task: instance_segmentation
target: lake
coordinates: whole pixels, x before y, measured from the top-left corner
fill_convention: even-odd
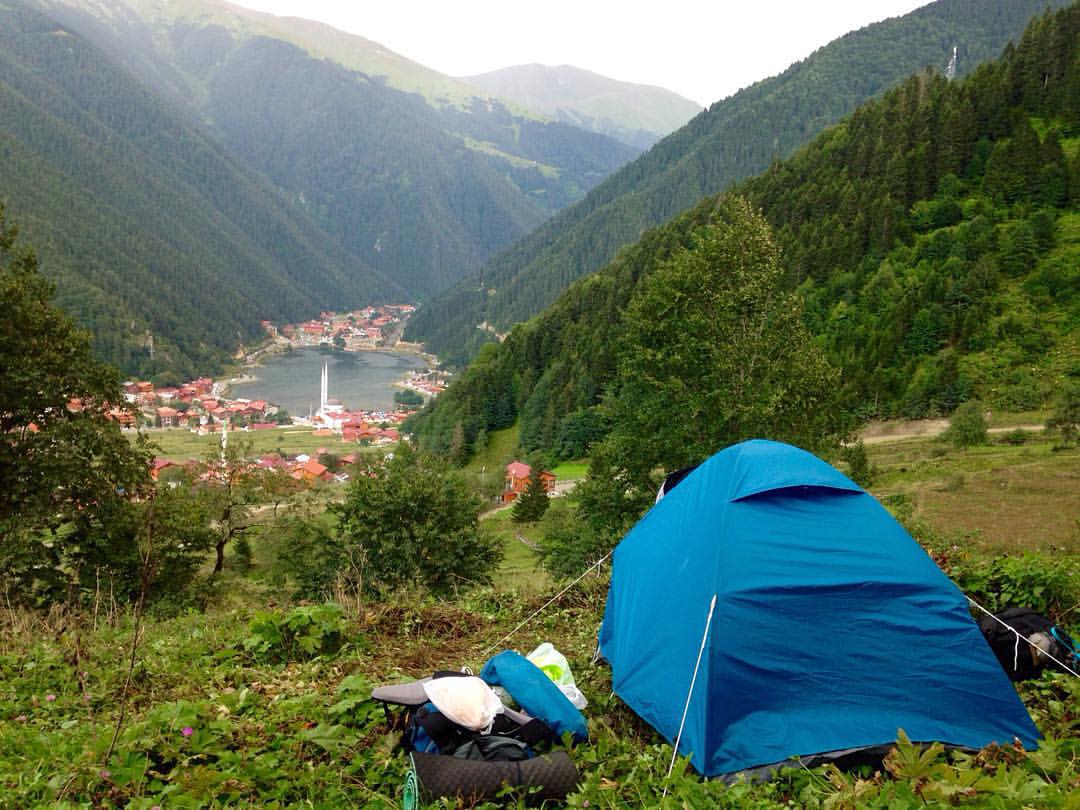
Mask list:
[[[393,408],[394,383],[403,380],[411,370],[427,367],[425,361],[416,355],[385,352],[351,352],[346,358],[306,349],[272,357],[261,366],[249,371],[257,380],[232,384],[231,396],[235,398],[262,399],[283,407],[292,415],[307,417],[310,408],[314,413],[319,407],[321,371],[324,363],[328,364],[329,398],[341,401],[345,408],[352,410],[380,410]]]

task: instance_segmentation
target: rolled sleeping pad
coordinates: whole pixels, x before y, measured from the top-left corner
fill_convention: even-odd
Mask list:
[[[519,761],[484,761],[468,760],[446,755],[412,752],[410,756],[416,781],[416,798],[407,810],[419,807],[419,802],[428,802],[441,797],[452,797],[474,803],[495,799],[505,787],[523,788],[522,794],[528,804],[538,804],[544,801],[561,801],[577,787],[578,773],[572,761],[564,750]],[[525,788],[538,788],[533,792],[526,793]]]
[[[403,787],[402,802],[402,810],[421,810],[422,806],[419,794],[419,789],[418,782],[415,770],[411,768],[407,773],[405,782]]]

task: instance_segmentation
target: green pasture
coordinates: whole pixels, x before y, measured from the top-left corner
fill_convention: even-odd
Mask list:
[[[320,449],[336,453],[347,453],[360,449],[355,442],[344,442],[339,436],[314,436],[310,427],[287,426],[270,430],[230,430],[229,441],[251,442],[254,454],[278,452],[284,455],[311,454]],[[159,449],[156,455],[177,461],[203,458],[220,448],[220,433],[200,436],[186,429],[156,429],[144,432]]]

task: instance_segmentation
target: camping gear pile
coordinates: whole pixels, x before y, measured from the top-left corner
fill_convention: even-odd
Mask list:
[[[402,747],[410,753],[411,765],[404,792],[403,807],[410,810],[439,797],[450,797],[472,803],[496,798],[506,787],[519,788],[529,803],[564,799],[577,786],[577,770],[565,751],[547,751],[553,742],[568,734],[576,743],[588,739],[586,721],[563,689],[577,691],[566,659],[548,644],[531,654],[544,665],[544,669],[514,651],[505,651],[488,660],[478,677],[458,672],[440,672],[416,682],[376,687],[371,697],[383,703],[392,725],[402,731]],[[518,710],[504,704],[495,688],[517,704]]]
[[[910,739],[977,750],[991,743],[1035,745],[1040,735],[969,613],[967,599],[914,540],[871,495],[827,463],[796,447],[757,439],[734,445],[712,456],[669,489],[615,548],[599,651],[611,666],[614,691],[708,777],[772,768],[795,756],[808,762],[845,761],[891,746],[902,728]]]

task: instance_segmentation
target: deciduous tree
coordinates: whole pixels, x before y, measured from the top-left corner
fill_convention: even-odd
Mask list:
[[[956,447],[961,448],[966,448],[987,443],[988,426],[983,414],[983,404],[976,400],[968,400],[957,407],[943,436],[948,441]]]
[[[1080,384],[1073,383],[1063,388],[1055,400],[1053,413],[1046,425],[1047,429],[1060,431],[1063,446],[1069,446],[1076,443],[1080,437]]]
[[[836,399],[839,377],[805,327],[799,298],[785,287],[778,250],[767,222],[744,199],[730,196],[719,202],[711,222],[696,233],[692,247],[679,251],[640,283],[624,317],[626,326],[617,377],[607,404],[613,430],[598,447],[582,499],[583,506],[597,518],[614,510],[632,520],[651,501],[663,472],[698,462],[730,443],[756,437],[784,440],[815,450],[834,446],[845,426]],[[602,520],[611,529],[623,522],[608,513]]]
[[[0,320],[0,576],[20,597],[50,600],[77,586],[92,546],[105,541],[99,529],[103,517],[148,490],[151,450],[145,441],[130,442],[111,415],[119,399],[119,372],[94,358],[89,337],[51,303],[52,285],[40,274],[34,252],[16,244],[16,230],[7,224],[0,206],[0,299],[3,303],[3,316]]]
[[[479,501],[461,474],[450,470],[445,463],[431,456],[418,454],[402,444],[390,461],[359,464],[343,504],[332,508],[338,519],[336,533],[347,557],[354,561],[353,575],[363,575],[363,588],[370,593],[380,594],[411,586],[423,586],[440,595],[489,580],[502,554],[497,540],[478,526]]]

